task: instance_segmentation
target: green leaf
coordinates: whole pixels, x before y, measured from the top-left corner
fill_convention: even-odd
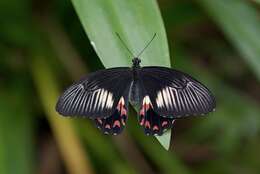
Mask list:
[[[176,62],[177,66],[190,74],[199,77],[201,81],[205,84],[211,89],[217,100],[217,104],[216,111],[212,113],[209,113],[206,119],[199,120],[199,123],[195,124],[189,128],[190,134],[195,141],[203,141],[200,139],[209,139],[210,136],[214,136],[215,132],[221,131],[221,136],[216,137],[210,141],[210,144],[214,144],[219,151],[223,159],[231,153],[237,154],[238,151],[240,151],[240,147],[246,145],[241,145],[241,140],[245,138],[248,139],[255,140],[258,135],[260,131],[260,123],[259,116],[260,110],[257,103],[252,100],[251,98],[241,91],[235,88],[230,86],[224,81],[220,78],[213,75],[212,73],[205,71],[201,74],[201,67],[194,64],[187,58],[190,55],[187,55],[183,45],[179,45],[177,44],[175,48],[174,57],[176,58]],[[243,152],[247,154],[247,151]],[[192,66],[185,66],[190,65]]]
[[[165,146],[165,149],[169,149],[170,145],[170,141],[168,140],[171,140],[171,130],[167,130],[169,131],[165,132],[163,136],[156,136],[156,137],[160,143],[161,143],[164,148]]]
[[[251,67],[254,72],[260,81],[260,61],[259,57],[260,53],[260,21],[259,16],[256,9],[252,6],[249,1],[239,0],[228,0],[230,1],[222,0],[213,1],[211,0],[198,0],[205,8],[205,9],[212,17],[218,24],[222,29],[224,33],[233,44],[238,50],[241,54],[245,60]]]
[[[128,1],[116,0],[72,0],[73,3],[85,30],[94,48],[102,62],[106,68],[121,66],[131,66],[132,55],[129,54],[115,34],[117,32],[136,56],[145,45],[152,37],[154,33],[158,33],[155,39],[152,43],[142,55],[141,58],[142,62],[142,66],[147,65],[158,65],[170,67],[170,60],[166,34],[160,12],[157,4],[155,0],[132,0]],[[166,149],[170,141],[170,136],[167,135],[157,140],[163,145]]]
[[[33,140],[34,136],[33,135],[34,127],[33,122],[33,118],[27,107],[26,103],[26,97],[20,95],[21,93],[26,91],[21,90],[21,85],[16,83],[17,90],[10,90],[0,89],[5,91],[8,95],[0,93],[1,100],[0,101],[0,163],[0,173],[17,174],[15,173],[24,174],[29,174],[34,173],[34,161],[33,157],[34,149]]]
[[[45,112],[58,145],[60,151],[67,169],[68,173],[88,173],[92,174],[93,172],[92,167],[88,159],[87,151],[84,150],[82,145],[74,130],[71,120],[64,119],[58,115],[54,108],[58,97],[58,86],[56,82],[55,77],[52,72],[48,63],[47,58],[44,57],[47,51],[45,53],[41,52],[43,50],[35,48],[31,63],[31,69],[36,88],[43,106]]]
[[[131,117],[130,116],[129,121],[130,119],[128,128],[130,128],[133,137],[137,140],[136,142],[141,146],[142,150],[150,160],[151,158],[154,167],[159,169],[160,173],[176,173],[187,174],[191,173],[190,171],[184,163],[180,160],[178,155],[170,151],[167,151],[160,146],[159,143],[155,143],[155,140],[148,137],[144,134],[143,134],[139,132],[143,129],[135,126],[135,124],[133,120],[135,118]],[[169,135],[168,133],[166,136]]]

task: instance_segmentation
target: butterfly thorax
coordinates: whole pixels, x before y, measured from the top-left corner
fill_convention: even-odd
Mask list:
[[[140,94],[139,96],[140,92],[140,84],[138,79],[134,80],[133,80],[130,87],[129,95],[129,99],[132,105],[137,106],[139,106],[141,101]]]
[[[137,57],[136,57],[132,59],[132,63],[133,63],[132,67],[135,68],[140,68],[140,66],[141,60]]]
[[[141,60],[138,58],[136,57],[132,59],[132,64],[133,62],[132,68],[133,76],[133,80],[130,87],[129,98],[130,102],[134,105],[138,105],[139,104],[141,99],[140,100],[139,94],[140,90],[139,81],[140,80],[139,77],[139,72],[141,68],[140,64]]]
[[[133,77],[133,79],[134,81],[138,80],[138,72],[141,67],[140,66],[141,60],[137,57],[133,58],[132,61],[133,65],[132,63]]]

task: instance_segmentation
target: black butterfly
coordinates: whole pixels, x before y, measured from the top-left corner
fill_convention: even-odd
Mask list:
[[[56,108],[57,112],[64,116],[73,116],[86,117],[94,120],[97,127],[101,129],[103,133],[116,135],[122,132],[127,120],[128,105],[129,101],[140,108],[138,119],[140,124],[144,129],[146,135],[162,135],[167,129],[171,128],[175,119],[195,115],[205,114],[214,110],[216,103],[214,98],[210,91],[202,84],[190,76],[182,72],[172,69],[164,67],[152,66],[140,67],[141,60],[137,57],[132,60],[133,64],[132,67],[120,67],[101,70],[90,74],[72,85],[62,94],[57,103]]]

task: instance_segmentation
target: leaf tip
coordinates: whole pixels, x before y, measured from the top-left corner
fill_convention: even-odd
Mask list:
[[[166,132],[161,136],[155,136],[162,146],[167,150],[169,150],[171,141],[171,130],[169,130]]]

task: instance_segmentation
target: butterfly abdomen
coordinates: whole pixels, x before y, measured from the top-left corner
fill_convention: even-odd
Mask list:
[[[134,80],[131,84],[129,94],[129,99],[132,105],[133,104],[135,106],[141,105],[140,104],[141,100],[140,95],[140,88],[138,80]]]

